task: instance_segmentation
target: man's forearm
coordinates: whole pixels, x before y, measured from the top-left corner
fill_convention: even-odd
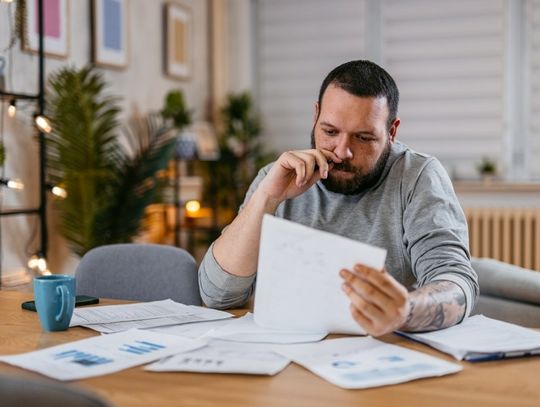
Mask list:
[[[416,332],[436,330],[452,326],[458,323],[463,319],[466,309],[466,302],[465,295],[460,287],[455,283],[448,281],[437,281],[426,285],[409,294],[410,313],[405,324],[400,330]]]
[[[216,241],[213,247],[213,255],[219,265],[225,270],[231,274],[247,277],[253,275],[256,271],[257,266],[260,235],[263,215],[267,213],[273,214],[277,208],[278,202],[270,202],[257,192],[256,190],[243,209],[231,224],[227,227],[223,233]]]

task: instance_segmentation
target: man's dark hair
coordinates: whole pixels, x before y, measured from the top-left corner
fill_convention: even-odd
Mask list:
[[[344,90],[353,95],[361,97],[386,97],[389,112],[387,123],[388,130],[397,116],[399,97],[399,92],[396,84],[392,77],[382,68],[373,62],[365,60],[355,60],[343,64],[333,69],[325,78],[321,86],[318,99],[319,107],[321,109],[322,98],[328,86],[332,84]]]

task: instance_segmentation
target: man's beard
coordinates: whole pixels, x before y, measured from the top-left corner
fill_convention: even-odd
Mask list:
[[[389,137],[387,144],[372,170],[366,173],[350,164],[349,160],[338,163],[334,163],[332,170],[328,174],[328,178],[320,180],[329,191],[342,194],[349,195],[357,194],[372,187],[379,181],[381,177],[391,152],[391,145]],[[351,173],[355,176],[347,179],[339,178],[332,174],[337,170]],[[314,130],[312,130],[311,137],[311,142],[312,148],[315,148]]]

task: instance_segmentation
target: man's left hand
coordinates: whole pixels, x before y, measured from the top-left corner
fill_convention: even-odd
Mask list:
[[[410,311],[409,296],[407,289],[384,270],[380,271],[358,264],[352,270],[342,269],[339,274],[344,280],[342,288],[351,301],[351,314],[358,324],[369,334],[373,336],[378,336],[395,331],[405,324]]]

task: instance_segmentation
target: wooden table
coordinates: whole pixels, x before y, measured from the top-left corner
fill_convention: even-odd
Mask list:
[[[473,364],[463,361],[464,370],[454,375],[418,380],[402,384],[363,390],[347,390],[336,387],[295,364],[290,365],[283,371],[274,377],[241,375],[182,373],[157,373],[144,371],[139,367],[104,376],[76,381],[77,385],[93,390],[119,406],[131,407],[168,406],[275,406],[314,407],[415,406],[540,406],[540,357],[535,357]],[[19,303],[32,298],[31,294],[0,291],[0,354],[12,354],[30,351],[96,335],[94,331],[78,327],[64,332],[44,333],[40,328],[36,313],[22,310]],[[386,342],[425,352],[453,362],[452,358],[422,345],[394,335],[388,335],[382,338]],[[0,363],[0,372],[21,376],[40,377],[39,374]],[[119,303],[112,301],[102,301],[103,304]]]

